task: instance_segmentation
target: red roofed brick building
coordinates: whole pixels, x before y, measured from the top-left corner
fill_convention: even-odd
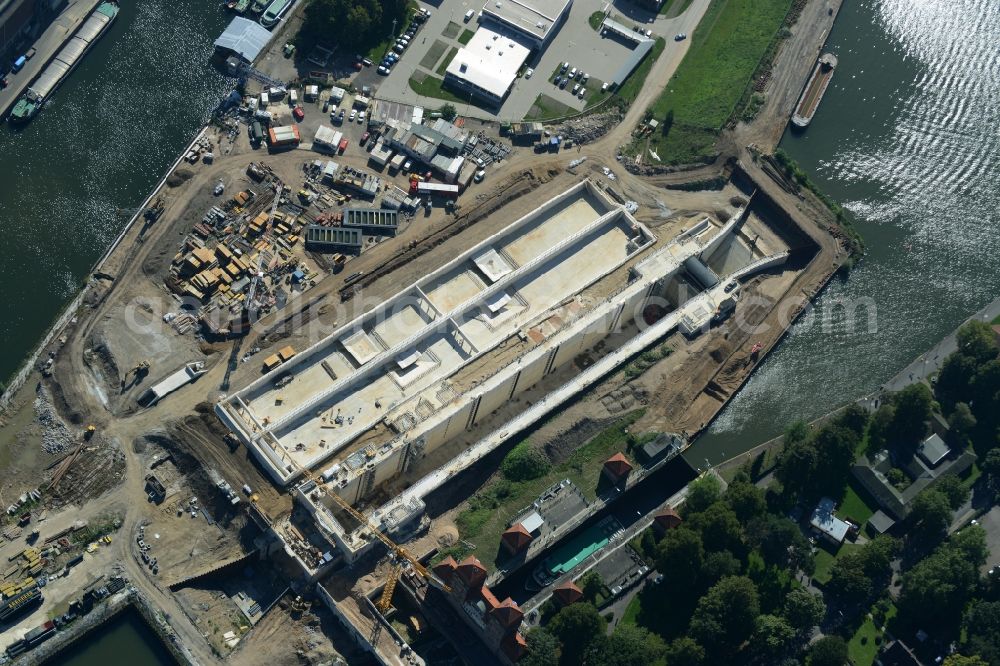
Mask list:
[[[616,485],[622,482],[626,479],[633,468],[633,466],[620,451],[608,459],[604,464],[602,470],[602,474],[612,483]]]
[[[487,570],[478,559],[471,555],[458,564],[451,556],[433,566],[434,573],[450,586],[451,592],[444,595],[489,648],[504,662],[514,664],[526,651],[526,643],[519,630],[525,614],[510,597],[501,602],[484,583],[487,577]]]
[[[582,591],[572,580],[568,580],[553,589],[553,596],[560,606],[567,606],[580,600],[583,595]]]
[[[655,514],[653,525],[656,532],[662,536],[668,531],[677,527],[682,523],[682,519],[676,511],[671,507],[666,507]]]
[[[532,535],[528,531],[520,522],[515,524],[503,533],[501,537],[501,545],[512,555],[517,554],[528,547],[533,539]]]

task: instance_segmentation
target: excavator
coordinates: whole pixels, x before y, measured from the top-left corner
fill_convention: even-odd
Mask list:
[[[128,370],[122,380],[121,385],[122,392],[131,387],[138,384],[144,376],[148,374],[150,366],[149,360],[143,360]],[[127,385],[130,374],[132,377],[132,383]]]

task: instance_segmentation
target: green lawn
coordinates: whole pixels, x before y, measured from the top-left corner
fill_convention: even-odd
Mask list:
[[[376,63],[380,62],[388,52],[395,40],[395,37],[389,37],[371,47],[366,54],[369,59]]]
[[[574,109],[551,97],[542,92],[536,99],[525,118],[526,121],[542,120],[560,117],[575,112]]]
[[[813,579],[822,584],[829,582],[832,569],[837,559],[848,551],[861,547],[854,544],[846,543],[842,545],[836,552],[829,550],[830,547],[822,543],[817,543],[817,552],[814,557],[816,565],[816,569],[813,575]]]
[[[445,74],[448,66],[458,52],[458,47],[453,47],[445,58],[441,62],[441,63],[435,72],[443,77]]]
[[[546,488],[566,478],[576,484],[588,501],[595,499],[604,461],[617,451],[625,451],[628,438],[625,429],[641,417],[644,410],[637,410],[617,421],[614,425],[595,436],[561,463],[552,467],[548,473],[532,481],[512,482],[498,477],[479,490],[468,507],[459,514],[456,521],[462,539],[474,545],[476,555],[488,569],[493,570],[500,546],[500,537],[509,522],[521,510],[532,503]],[[441,554],[451,554],[456,557],[466,554],[466,549],[458,548]]]
[[[466,29],[462,33],[458,38],[459,43],[465,45],[471,40],[475,33],[473,30]]]
[[[873,663],[880,646],[876,642],[876,637],[882,635],[880,630],[869,616],[848,642],[848,652],[851,663],[857,666],[866,666]],[[886,618],[886,622],[896,615],[896,607],[891,604]]]
[[[656,132],[650,136],[650,146],[664,163],[689,163],[712,154],[718,133],[732,115],[761,59],[776,36],[790,7],[791,0],[714,0],[693,35],[690,49],[665,90],[650,109],[654,118],[663,121],[671,111],[674,118],[667,132]]]
[[[457,104],[468,104],[489,110],[474,98],[465,95],[460,96],[448,89],[443,87],[444,82],[443,79],[430,75],[424,75],[421,81],[422,73],[418,73],[409,79],[409,87],[418,94],[425,96],[443,100]]]
[[[854,487],[853,483],[849,483],[842,501],[836,512],[837,516],[843,519],[848,518],[855,521],[862,529],[876,510],[869,506]]]
[[[659,14],[673,18],[683,13],[692,4],[693,0],[665,0],[659,11]],[[673,11],[677,6],[678,10]]]
[[[590,25],[596,32],[600,27],[603,22],[606,14],[602,11],[596,11],[589,16],[588,21]]]

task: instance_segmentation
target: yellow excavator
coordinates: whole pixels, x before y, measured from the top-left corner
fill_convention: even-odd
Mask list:
[[[125,390],[130,374],[133,379],[129,387],[140,382],[142,377],[148,374],[150,366],[149,360],[143,360],[128,370],[122,380],[121,386],[123,391]]]

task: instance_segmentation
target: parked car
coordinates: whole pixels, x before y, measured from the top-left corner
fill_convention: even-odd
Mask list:
[[[365,111],[361,111],[358,115],[358,123],[360,124],[364,124],[366,117],[366,113]]]
[[[651,29],[647,29],[644,34],[647,38],[651,37],[652,33]]]
[[[674,36],[675,41],[682,41],[686,39],[687,37],[686,33],[680,33]]]
[[[350,122],[354,122],[358,114],[357,110],[356,109],[352,109],[350,113],[349,120]]]
[[[604,82],[601,87],[601,92],[607,92],[609,88],[609,84],[608,82]]]
[[[568,82],[568,78],[566,77],[562,77],[559,83],[559,88],[563,90],[566,86]]]
[[[304,118],[304,109],[300,106],[296,106],[293,110],[293,115],[297,121],[302,121]]]
[[[361,137],[359,146],[360,145],[365,145],[370,137],[370,133],[366,130]]]
[[[569,63],[567,62],[563,62],[561,67],[560,72],[566,72],[569,67]]]
[[[338,122],[341,123],[344,121],[345,112],[344,108],[339,111],[338,118]]]
[[[582,84],[586,84],[589,79],[589,74],[584,72],[582,72],[580,78],[580,83]]]
[[[373,61],[367,57],[362,60],[362,64],[367,67],[373,65]]]
[[[570,71],[568,77],[569,75],[569,79],[575,79],[578,71],[576,67],[573,67]]]
[[[389,74],[390,72],[389,68],[385,65],[383,64],[378,67],[377,72],[379,74],[384,76]]]
[[[577,95],[579,99],[583,99],[585,95],[586,91],[586,87],[581,87]]]
[[[572,89],[572,95],[576,95],[580,89],[580,85],[579,84],[575,84]]]
[[[531,68],[528,68],[525,73],[525,77],[526,79],[530,79],[535,71]]]
[[[359,71],[364,68],[363,67],[362,63],[359,61],[353,63],[353,66],[355,70]]]
[[[484,180],[486,174],[485,170],[479,169],[475,174],[474,178],[474,182],[478,183]]]

